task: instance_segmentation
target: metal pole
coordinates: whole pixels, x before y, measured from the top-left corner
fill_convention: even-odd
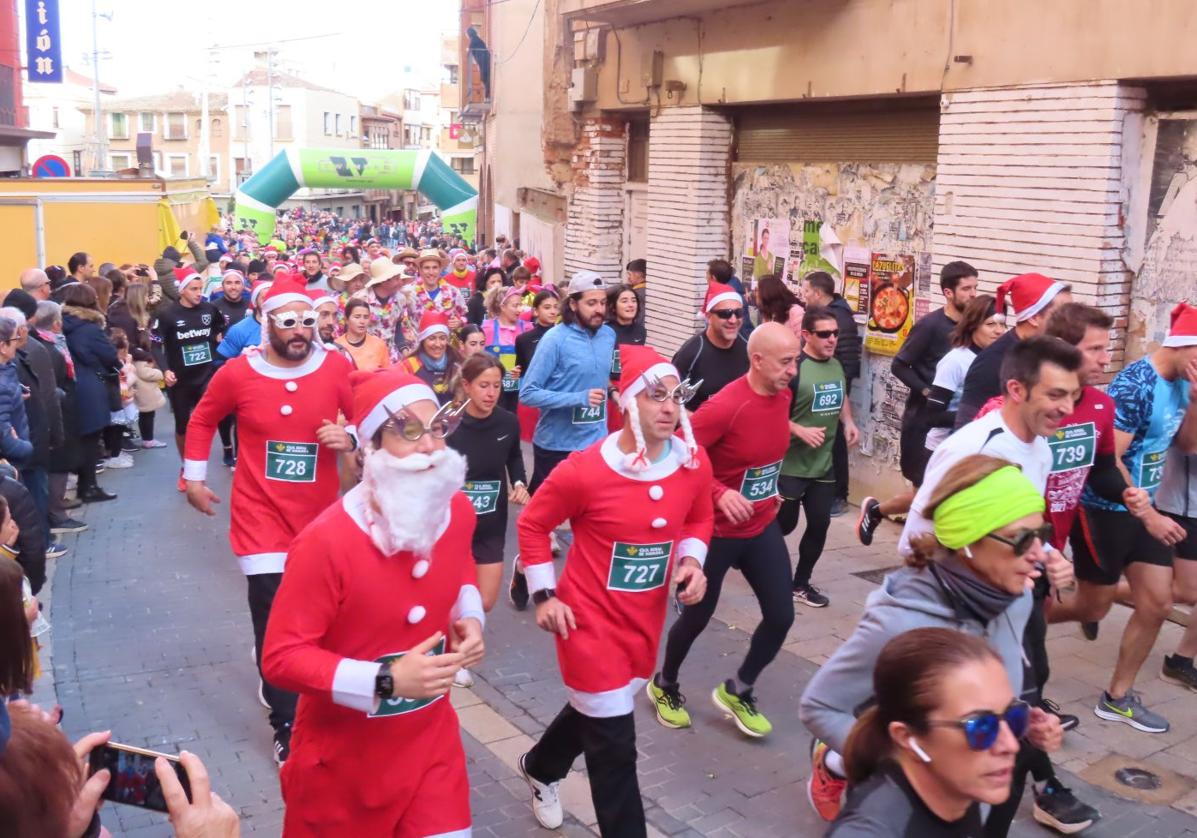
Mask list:
[[[93,82],[95,149],[96,158],[93,164],[93,169],[103,170],[107,168],[107,154],[106,131],[103,131],[99,76],[98,23],[98,15],[96,7],[96,0],[92,0],[92,17],[93,41],[92,60]]]
[[[272,160],[275,154],[274,144],[275,140],[274,115],[274,61],[275,51],[272,47],[267,49],[268,89],[268,105],[267,112],[269,135],[269,158]]]

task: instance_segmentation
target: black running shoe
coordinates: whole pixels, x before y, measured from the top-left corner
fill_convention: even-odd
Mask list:
[[[1099,622],[1093,621],[1091,622],[1083,622],[1080,624],[1082,633],[1085,638],[1091,641],[1097,640],[1099,632]]]
[[[1183,659],[1176,655],[1167,655],[1164,659],[1162,677],[1166,680],[1197,692],[1197,669],[1191,659]]]
[[[1079,719],[1076,715],[1063,713],[1057,703],[1049,699],[1044,698],[1039,701],[1038,706],[1047,713],[1054,715],[1059,719],[1061,726],[1064,731],[1068,731],[1076,728],[1079,724]]]
[[[525,574],[518,566],[518,553],[513,560],[513,567],[511,580],[509,588],[509,599],[514,608],[518,611],[526,611],[529,600],[529,590]]]
[[[804,604],[811,607],[819,608],[826,607],[829,603],[829,598],[812,585],[807,585],[793,589],[792,596],[793,602]]]
[[[1101,817],[1100,813],[1093,807],[1079,801],[1067,787],[1063,786],[1057,778],[1053,777],[1046,785],[1043,792],[1034,793],[1033,816],[1036,821],[1054,830],[1066,835],[1078,833],[1090,826]]]
[[[883,519],[880,509],[880,502],[875,498],[870,496],[865,498],[861,504],[859,517],[856,529],[859,541],[865,546],[870,546],[876,530]]]
[[[841,498],[836,498],[833,502],[830,511],[831,517],[838,517],[844,514],[848,509],[848,504],[846,500]]]
[[[222,462],[225,467],[232,469],[236,467],[236,458],[232,448],[224,448],[223,451]]]
[[[277,765],[281,767],[289,757],[291,737],[291,725],[285,724],[275,731],[274,738],[274,759]]]

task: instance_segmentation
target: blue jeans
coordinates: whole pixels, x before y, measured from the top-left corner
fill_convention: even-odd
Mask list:
[[[21,469],[21,479],[32,498],[38,511],[39,519],[43,524],[46,543],[50,542],[49,521],[49,479],[48,472],[43,468],[30,468]]]

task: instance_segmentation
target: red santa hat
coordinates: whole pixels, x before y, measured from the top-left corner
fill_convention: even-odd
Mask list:
[[[619,346],[621,370],[619,385],[619,407],[628,413],[628,419],[636,444],[636,451],[625,455],[624,468],[632,472],[645,471],[651,464],[648,459],[646,445],[639,419],[636,396],[653,383],[670,376],[682,381],[677,369],[650,346],[629,344]],[[680,421],[687,454],[678,458],[688,469],[697,467],[697,447],[686,411],[683,407],[680,411]]]
[[[327,291],[320,289],[311,289],[306,292],[311,299],[313,308],[317,310],[320,306],[331,303],[335,305],[339,304],[337,298]]]
[[[1197,345],[1197,307],[1192,306],[1186,301],[1181,301],[1172,311],[1170,317],[1170,327],[1166,338],[1162,344],[1166,347],[1184,347]]]
[[[276,262],[272,270],[275,275],[281,272],[290,273],[292,270],[291,266],[287,263],[283,262]]]
[[[440,333],[449,336],[448,316],[442,312],[428,310],[422,316],[419,323],[417,341],[422,342],[430,336]]]
[[[743,299],[736,291],[729,286],[721,283],[708,283],[708,288],[703,308],[704,313],[710,313],[717,304],[727,301],[731,301],[743,304]]]
[[[391,367],[368,372],[358,371],[351,374],[350,381],[353,391],[355,423],[359,439],[369,441],[392,414],[411,404],[421,401],[429,401],[437,405],[437,398],[432,389],[418,378],[399,367]]]
[[[1015,312],[1015,322],[1022,322],[1042,312],[1061,291],[1067,290],[1067,285],[1037,273],[1028,273],[1011,278],[998,287],[995,300],[996,309],[999,313],[1004,311],[1006,300],[1008,296]]]
[[[191,266],[178,267],[173,269],[176,287],[180,293],[186,285],[193,281],[197,281],[203,283],[203,279]]]
[[[539,259],[533,256],[529,256],[523,262],[523,266],[531,273],[533,277],[538,277],[541,270],[541,263]]]

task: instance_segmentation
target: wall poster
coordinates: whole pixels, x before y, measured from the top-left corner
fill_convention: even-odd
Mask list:
[[[914,294],[915,260],[913,254],[895,254],[873,253],[870,264],[869,279],[869,311],[864,344],[866,349],[876,354],[892,356],[897,354],[909,333],[914,321]]]

